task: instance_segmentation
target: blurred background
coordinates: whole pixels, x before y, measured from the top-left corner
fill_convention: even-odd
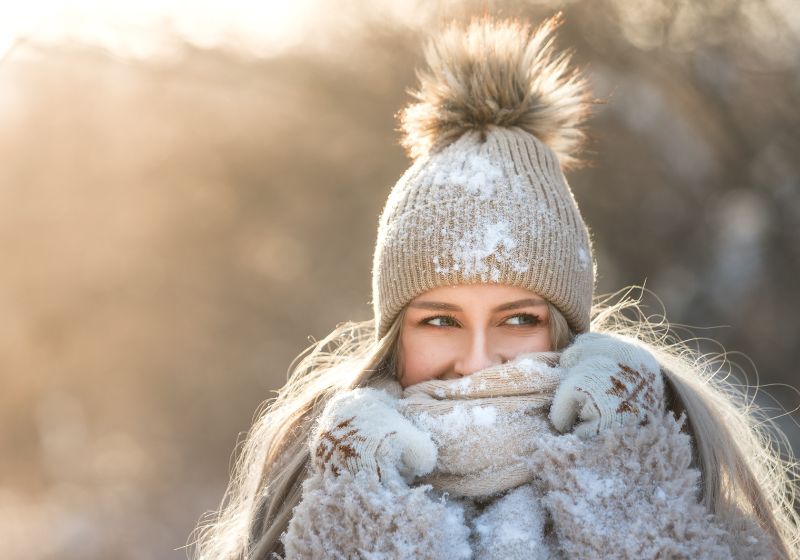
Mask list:
[[[592,122],[591,165],[567,176],[595,237],[600,293],[643,282],[661,299],[671,322],[694,327],[685,336],[711,337],[734,354],[750,382],[766,385],[765,406],[796,408],[800,352],[800,110],[800,9],[794,0],[648,0],[427,2],[422,0],[156,1],[122,2],[35,0],[0,7],[0,423],[0,542],[7,559],[184,559],[186,540],[202,514],[219,506],[237,440],[249,427],[257,406],[284,382],[291,359],[342,321],[370,319],[370,268],[377,218],[389,189],[409,163],[398,144],[394,114],[407,100],[425,35],[448,21],[488,13],[537,21],[562,9],[566,18],[558,40],[586,67],[600,104]],[[800,429],[796,412],[779,419],[798,450]],[[701,341],[702,348],[719,352],[721,347]]]

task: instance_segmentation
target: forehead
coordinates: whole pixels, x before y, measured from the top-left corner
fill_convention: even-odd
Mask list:
[[[536,293],[525,288],[500,284],[473,284],[469,285],[443,286],[435,288],[417,296],[410,303],[409,307],[414,308],[426,303],[443,303],[465,308],[493,307],[502,304],[525,299],[530,300],[529,304],[545,305],[545,301]]]

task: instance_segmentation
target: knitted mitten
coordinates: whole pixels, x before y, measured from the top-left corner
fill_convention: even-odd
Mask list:
[[[566,377],[556,390],[550,410],[550,419],[557,430],[565,432],[579,419],[574,431],[580,437],[590,437],[611,426],[645,421],[648,415],[661,413],[664,409],[664,389],[659,365],[652,354],[629,339],[616,335],[597,333],[586,333],[576,337],[572,345],[563,351],[560,364],[567,371]]]
[[[319,419],[315,434],[310,443],[311,453],[315,467],[321,472],[330,472],[337,476],[344,470],[354,474],[360,471],[373,471],[382,482],[409,482],[415,477],[430,473],[436,464],[437,450],[430,436],[416,427],[395,409],[397,400],[384,391],[371,388],[360,388],[337,394],[328,402]]]

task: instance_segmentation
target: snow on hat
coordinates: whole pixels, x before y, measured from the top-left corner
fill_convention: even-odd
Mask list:
[[[557,15],[533,31],[525,23],[477,19],[464,29],[454,25],[430,42],[426,50],[427,68],[418,72],[419,88],[413,94],[416,101],[400,112],[403,144],[414,161],[392,189],[380,218],[373,262],[373,304],[378,338],[383,337],[402,308],[418,295],[439,286],[482,283],[495,283],[527,288],[556,305],[576,333],[588,331],[594,283],[594,264],[589,234],[561,168],[575,163],[585,135],[582,129],[591,101],[585,78],[570,63],[570,55],[553,50],[553,32],[560,23]]]

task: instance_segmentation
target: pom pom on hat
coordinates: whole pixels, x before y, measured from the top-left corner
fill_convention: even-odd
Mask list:
[[[508,128],[517,127],[531,134],[544,143],[556,154],[562,166],[569,166],[579,162],[578,153],[586,138],[582,126],[587,117],[592,103],[586,81],[578,69],[570,66],[570,53],[555,53],[552,34],[562,21],[557,14],[532,32],[528,25],[513,21],[494,21],[488,18],[474,20],[466,29],[452,25],[428,44],[425,55],[427,68],[416,72],[421,85],[412,94],[417,101],[407,106],[400,114],[403,145],[411,157],[416,158],[441,150],[469,131],[484,131],[491,125]]]

